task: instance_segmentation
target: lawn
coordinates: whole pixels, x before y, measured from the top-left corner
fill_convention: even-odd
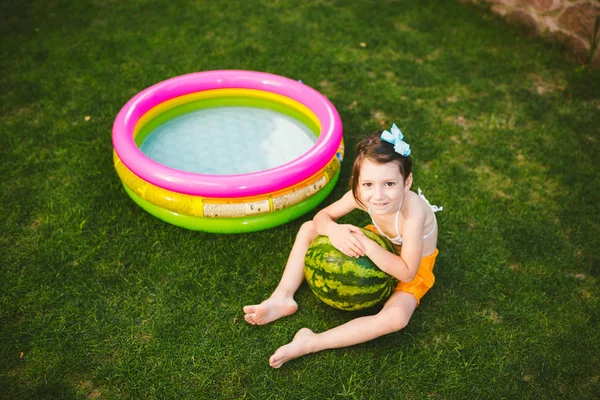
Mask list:
[[[111,1],[36,0],[23,2],[1,1],[0,56],[0,398],[7,399],[183,399],[468,399],[591,399],[600,397],[600,256],[600,71],[576,64],[559,49],[506,24],[483,7],[450,0],[410,1],[215,1],[151,0]],[[347,151],[337,187],[318,209],[290,223],[260,232],[231,235],[196,232],[169,225],[141,210],[126,194],[112,165],[111,127],[117,113],[127,100],[151,84],[182,74],[215,69],[242,69],[269,72],[304,81],[328,97],[341,114]],[[402,129],[413,151],[415,182],[434,204],[441,205],[436,284],[423,300],[406,329],[362,345],[309,355],[275,370],[268,366],[268,357],[304,326],[322,332],[360,314],[338,311],[319,302],[304,284],[296,296],[300,309],[295,315],[258,328],[243,321],[242,306],[263,300],[276,286],[299,225],[347,191],[355,144],[368,132],[390,126],[393,121]],[[369,221],[365,213],[351,213],[342,221],[363,226]]]

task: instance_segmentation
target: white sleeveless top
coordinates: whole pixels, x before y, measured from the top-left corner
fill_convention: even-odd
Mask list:
[[[394,244],[398,245],[402,245],[402,238],[399,233],[398,224],[398,218],[400,210],[402,203],[401,203],[396,213],[395,217],[395,221],[396,237],[392,238],[388,237],[377,225],[373,219],[370,212],[370,208],[367,210],[370,216],[374,227],[378,230],[381,235],[385,237],[389,240]],[[421,189],[418,187],[418,196],[422,198],[431,208],[434,214],[434,224],[430,232],[422,237],[425,239],[431,235],[434,232],[437,225],[437,221],[435,215],[436,212],[443,210],[443,207],[439,207],[435,205],[431,205],[429,201],[425,197],[422,193]]]

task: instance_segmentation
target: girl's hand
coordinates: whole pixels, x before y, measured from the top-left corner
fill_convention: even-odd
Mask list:
[[[364,236],[360,228],[349,224],[336,224],[332,225],[328,232],[328,236],[333,246],[345,255],[357,258],[364,255],[366,250],[362,242],[359,238],[359,236]]]

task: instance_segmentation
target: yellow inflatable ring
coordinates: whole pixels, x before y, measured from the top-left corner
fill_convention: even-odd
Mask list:
[[[338,156],[334,156],[326,166],[311,177],[292,187],[286,188],[279,191],[260,196],[233,198],[208,198],[180,193],[161,188],[141,179],[125,166],[116,153],[113,152],[114,167],[123,183],[126,187],[143,199],[161,208],[181,214],[211,218],[234,218],[271,212],[277,211],[296,204],[306,199],[325,187],[338,174],[341,165]],[[340,145],[339,154],[343,154],[343,145]]]

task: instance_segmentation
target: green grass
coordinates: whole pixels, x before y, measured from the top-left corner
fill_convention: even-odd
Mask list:
[[[0,345],[0,399],[97,398],[329,399],[600,398],[600,292],[598,288],[600,235],[600,71],[576,65],[557,49],[504,24],[481,8],[456,1],[181,1],[53,1],[1,2],[0,49]],[[264,232],[235,235],[214,235],[175,228],[145,213],[127,197],[112,166],[111,124],[122,105],[137,92],[159,81],[186,73],[213,69],[244,69],[270,72],[301,80],[325,94],[341,113],[348,152],[339,183],[325,204],[339,197],[347,188],[354,145],[366,133],[396,121],[413,148],[416,183],[434,204],[445,206],[439,215],[440,233],[436,285],[425,298],[405,330],[362,345],[310,355],[272,370],[267,358],[302,326],[321,332],[357,316],[322,305],[304,285],[298,293],[299,313],[261,328],[244,323],[240,307],[261,300],[274,289],[299,226],[314,214]],[[353,213],[343,220],[364,226],[366,215]]]

